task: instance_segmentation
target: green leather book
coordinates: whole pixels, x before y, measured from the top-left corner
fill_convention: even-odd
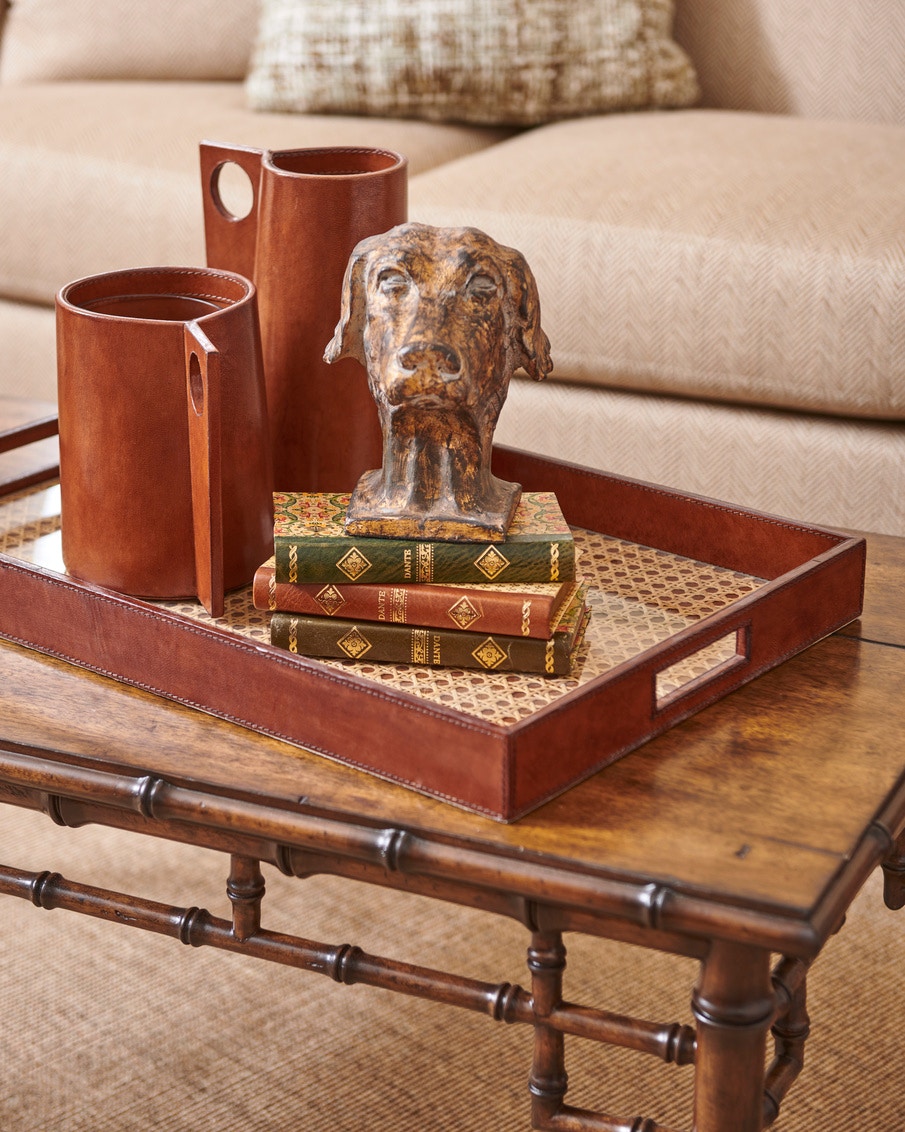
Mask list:
[[[572,535],[553,492],[523,493],[506,539],[501,542],[451,542],[354,536],[344,532],[343,521],[350,496],[345,493],[302,493],[280,492],[274,494],[274,545],[276,583],[458,583],[476,585],[503,582],[555,582],[575,580],[575,555]]]
[[[572,669],[575,652],[583,637],[589,614],[586,602],[586,586],[580,586],[551,638],[543,639],[387,624],[378,622],[352,621],[277,612],[271,617],[271,643],[299,655],[369,662],[383,662],[507,672],[535,673],[550,676],[568,675]]]

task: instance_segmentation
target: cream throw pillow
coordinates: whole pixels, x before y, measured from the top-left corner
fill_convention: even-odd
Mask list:
[[[687,106],[698,99],[698,86],[691,61],[671,38],[673,0],[262,0],[261,20],[246,86],[250,106],[257,110],[360,114],[520,126],[615,110]]]

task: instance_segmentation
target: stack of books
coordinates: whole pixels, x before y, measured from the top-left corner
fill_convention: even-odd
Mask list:
[[[254,606],[271,612],[271,642],[302,656],[559,675],[569,674],[587,622],[586,587],[576,581],[574,540],[553,493],[524,493],[505,541],[490,543],[425,541],[347,535],[343,525],[349,494],[279,492],[274,495],[274,556],[257,569],[253,589]]]

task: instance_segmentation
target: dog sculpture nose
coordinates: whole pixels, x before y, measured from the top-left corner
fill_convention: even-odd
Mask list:
[[[431,370],[448,377],[458,377],[462,367],[459,355],[455,350],[442,344],[422,343],[415,342],[405,346],[398,353],[399,363],[406,371]]]

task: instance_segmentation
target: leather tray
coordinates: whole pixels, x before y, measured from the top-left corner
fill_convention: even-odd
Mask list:
[[[292,655],[269,645],[266,614],[253,610],[248,589],[229,596],[225,618],[214,621],[192,602],[153,603],[125,597],[69,578],[55,557],[59,528],[56,488],[45,485],[0,500],[0,636],[305,748],[497,820],[511,821],[860,615],[863,591],[865,547],[864,539],[499,447],[494,471],[530,490],[554,491],[579,543],[579,573],[593,582],[592,617],[573,676],[554,678],[314,660]]]

